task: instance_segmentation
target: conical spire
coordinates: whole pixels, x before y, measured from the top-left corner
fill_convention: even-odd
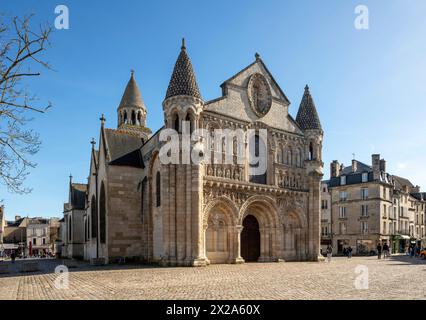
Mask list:
[[[303,97],[297,114],[296,121],[302,130],[308,130],[312,129],[317,130],[322,130],[321,124],[319,118],[314,102],[310,93],[308,85],[306,85]]]
[[[139,108],[146,109],[139,89],[136,82],[134,78],[134,72],[135,71],[131,70],[131,76],[129,81],[128,82],[123,95],[121,101],[119,105],[119,109],[122,108],[126,107],[135,108],[133,107]]]
[[[175,64],[174,68],[169,85],[167,91],[165,99],[175,96],[182,95],[192,96],[197,98],[202,99],[199,90],[196,79],[190,59],[186,52],[185,40],[182,38],[182,44],[181,51],[179,55]]]

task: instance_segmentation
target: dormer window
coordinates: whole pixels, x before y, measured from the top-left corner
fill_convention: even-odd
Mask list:
[[[340,179],[340,184],[342,185],[346,185],[346,176],[341,176]]]
[[[369,173],[365,172],[363,173],[362,174],[362,182],[364,183],[368,181],[368,174]]]

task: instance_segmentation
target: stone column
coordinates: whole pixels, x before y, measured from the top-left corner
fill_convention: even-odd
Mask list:
[[[205,260],[207,265],[211,263],[210,262],[207,256],[207,243],[206,238],[208,226],[208,224],[204,224],[203,227],[203,240],[204,254]]]
[[[270,244],[266,243],[265,229],[264,227],[260,227],[259,229],[260,235],[260,256],[258,260],[259,262],[263,262],[267,261],[266,258],[267,257],[266,250],[266,246]]]
[[[186,201],[185,205],[186,217],[186,222],[185,220],[186,225],[184,239],[185,237],[185,251],[186,249],[185,258],[185,264],[190,264],[193,257],[192,248],[192,242],[191,217],[192,219],[191,210],[191,199],[192,195],[191,190],[191,177],[192,179],[191,170],[191,165],[185,165],[185,174],[186,184],[185,188],[186,192]]]
[[[193,254],[194,258],[192,262],[192,266],[206,266],[205,247],[205,233],[203,229],[203,215],[202,206],[203,200],[202,171],[202,165],[191,165],[192,179],[191,201],[192,223],[192,232]]]
[[[308,259],[314,261],[319,261],[324,259],[320,254],[321,223],[320,194],[320,186],[321,182],[322,174],[314,171],[309,174],[309,203],[308,208],[309,213],[308,224],[309,228],[308,245]]]
[[[243,263],[245,262],[243,258],[241,256],[241,233],[243,229],[243,227],[242,225],[238,225],[235,227],[236,245],[236,250],[233,251],[236,251],[236,255],[233,262],[237,264]]]
[[[176,261],[178,265],[181,265],[185,256],[186,251],[185,244],[185,233],[186,221],[185,217],[186,213],[186,188],[185,190],[186,178],[185,180],[186,174],[185,165],[181,164],[182,165],[177,165],[176,188],[176,218],[175,223],[176,233]]]
[[[169,242],[169,262],[173,264],[176,260],[176,223],[175,225],[176,218],[175,216],[177,212],[176,203],[177,203],[176,194],[177,193],[176,186],[176,173],[177,169],[175,164],[171,164],[170,167],[170,201],[169,199],[170,204],[169,209],[168,226],[169,236],[168,234]]]

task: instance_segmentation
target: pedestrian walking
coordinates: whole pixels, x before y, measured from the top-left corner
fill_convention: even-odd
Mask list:
[[[348,258],[349,260],[352,256],[352,248],[350,245],[347,250]]]
[[[414,256],[414,247],[412,246],[409,247],[410,257],[413,258]]]
[[[381,259],[382,249],[382,247],[380,243],[378,243],[377,248],[378,259]]]
[[[327,261],[330,262],[331,262],[332,254],[332,249],[331,245],[328,245],[327,250],[326,248],[327,257]]]
[[[13,264],[15,262],[16,254],[15,256],[15,252],[14,249],[11,253],[11,258]]]
[[[383,246],[383,258],[386,259],[389,255],[389,247],[387,243],[386,242]]]

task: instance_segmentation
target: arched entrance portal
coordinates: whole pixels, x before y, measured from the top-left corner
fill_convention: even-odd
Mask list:
[[[246,262],[254,262],[258,261],[260,254],[260,237],[259,224],[256,218],[252,215],[247,215],[243,221],[243,229],[241,235],[241,255]]]

